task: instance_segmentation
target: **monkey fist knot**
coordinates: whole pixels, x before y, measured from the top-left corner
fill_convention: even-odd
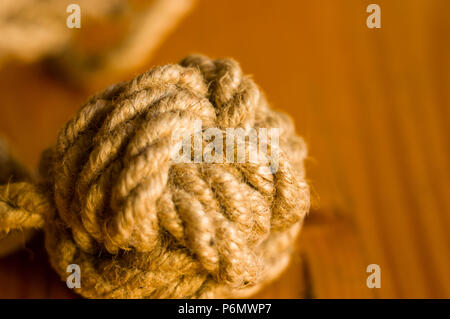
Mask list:
[[[42,163],[56,207],[46,224],[46,243],[52,264],[65,279],[68,264],[79,264],[82,272],[82,286],[78,292],[88,297],[152,298],[183,297],[223,297],[248,293],[279,274],[286,265],[302,221],[309,208],[309,191],[304,176],[303,161],[306,155],[306,148],[301,138],[296,135],[292,122],[287,116],[271,109],[262,93],[250,78],[242,74],[239,66],[234,60],[211,60],[202,56],[189,56],[178,65],[157,67],[128,82],[118,84],[91,98],[60,133],[56,147],[43,155]],[[252,162],[180,163],[173,160],[173,155],[180,151],[180,141],[173,138],[178,129],[191,129],[200,120],[203,130],[214,127],[225,132],[227,128],[248,130],[262,128],[279,128],[279,142],[276,151],[270,145],[269,152],[278,153],[278,168],[273,172],[264,153]],[[257,147],[247,140],[246,156]]]

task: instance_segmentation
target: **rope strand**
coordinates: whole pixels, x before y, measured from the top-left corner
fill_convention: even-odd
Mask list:
[[[41,192],[37,186],[24,182],[19,183],[14,183],[0,186],[0,239],[6,237],[10,231],[19,229],[32,228],[38,229],[44,226],[45,215],[52,210],[52,206],[49,202],[45,195]]]
[[[243,74],[237,62],[231,59],[213,60],[203,56],[190,56],[177,65],[158,66],[128,82],[118,84],[91,98],[61,131],[55,147],[44,152],[41,161],[42,182],[37,186],[25,182],[0,186],[0,230],[5,232],[23,227],[44,228],[46,236],[46,248],[52,265],[65,281],[68,264],[79,264],[81,271],[82,287],[76,289],[82,296],[96,298],[210,298],[245,296],[255,291],[280,274],[289,262],[295,240],[309,207],[309,189],[305,179],[303,161],[306,155],[306,144],[296,135],[291,118],[270,108],[262,92],[252,80]],[[279,155],[278,169],[273,172],[265,154],[258,154],[254,162],[218,162],[180,163],[173,161],[172,156],[181,150],[181,137],[173,139],[173,133],[179,129],[194,130],[197,121],[201,121],[203,131],[213,128],[226,133],[222,139],[235,136],[226,129],[239,129],[248,133],[250,129],[279,128],[279,146],[266,141],[269,153]],[[249,139],[244,142],[245,158],[249,158],[259,146]]]

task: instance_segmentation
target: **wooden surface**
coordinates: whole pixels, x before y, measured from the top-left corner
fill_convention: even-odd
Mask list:
[[[299,239],[297,251],[289,268],[279,279],[255,296],[265,298],[377,298],[401,297],[450,298],[450,82],[450,2],[446,0],[344,0],[273,1],[267,0],[201,1],[193,12],[165,42],[147,66],[177,61],[188,53],[199,52],[215,57],[233,56],[265,91],[274,106],[288,112],[294,117],[298,131],[309,144],[308,177],[313,188],[314,206]],[[24,65],[12,63],[0,70],[0,133],[7,137],[28,166],[35,167],[41,150],[55,142],[56,133],[88,96],[98,89],[117,79],[101,79],[105,83],[86,84],[82,89],[48,71],[45,65]],[[21,252],[0,260],[0,297],[74,297],[49,267],[42,246],[42,239],[39,235]],[[373,2],[381,6],[382,29],[370,30],[366,27],[366,6]],[[369,289],[366,285],[366,266],[373,263],[381,266],[381,289]],[[132,74],[117,76],[127,80]]]

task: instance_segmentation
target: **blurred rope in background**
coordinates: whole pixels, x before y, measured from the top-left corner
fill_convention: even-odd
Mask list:
[[[75,2],[81,7],[82,24],[93,25],[101,23],[112,28],[114,24],[128,19],[127,32],[112,45],[97,52],[85,52],[77,50],[75,32],[67,27],[66,20],[69,15],[66,11],[67,6],[74,2],[70,0],[2,0],[0,4],[0,65],[11,59],[19,59],[29,63],[48,57],[56,59],[59,66],[69,72],[70,76],[75,76],[82,81],[93,74],[100,77],[113,73],[134,69],[142,65],[150,56],[167,35],[192,8],[196,0],[155,0],[147,1],[105,0],[80,0]]]

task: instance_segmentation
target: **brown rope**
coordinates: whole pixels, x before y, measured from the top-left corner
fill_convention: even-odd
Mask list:
[[[23,164],[20,163],[13,154],[9,146],[0,137],[0,257],[11,253],[19,248],[24,246],[25,242],[33,235],[34,229],[42,227],[43,223],[43,219],[39,212],[46,212],[45,198],[39,194],[35,187],[30,184],[31,176]],[[33,197],[36,197],[36,202]]]
[[[44,224],[44,216],[52,207],[46,197],[41,193],[37,187],[25,182],[15,183],[0,186],[0,239],[8,234],[10,230],[30,228],[42,228]]]
[[[59,134],[57,145],[44,153],[41,164],[43,180],[37,187],[24,183],[6,185],[0,188],[2,229],[8,230],[19,227],[45,227],[46,247],[52,265],[64,280],[67,276],[66,269],[69,264],[78,264],[81,269],[81,287],[77,291],[85,297],[108,298],[168,298],[244,296],[250,294],[275,277],[286,267],[293,249],[294,241],[309,206],[309,191],[304,174],[303,162],[307,150],[302,139],[296,135],[293,124],[289,117],[270,108],[263,94],[250,78],[242,74],[239,65],[232,59],[212,60],[202,56],[189,56],[179,64],[157,67],[128,82],[118,84],[91,98]],[[278,171],[272,173],[269,163],[262,158],[256,163],[174,163],[171,156],[181,148],[170,136],[178,128],[192,129],[195,120],[201,120],[204,128],[280,128]]]
[[[2,0],[0,6],[0,64],[12,58],[17,58],[29,62],[33,62],[46,57],[52,57],[54,63],[60,67],[71,76],[80,79],[99,78],[129,70],[136,69],[144,64],[151,56],[155,50],[181,20],[194,6],[196,0],[167,0],[135,1],[131,4],[124,0],[80,0],[76,2],[81,8],[83,20],[82,25],[84,29],[85,18],[88,23],[108,19],[115,21],[125,17],[129,17],[129,31],[112,46],[88,54],[76,48],[73,37],[77,33],[66,26],[66,19],[69,14],[65,8],[74,1],[64,0]]]
[[[73,2],[65,0],[2,0],[0,6],[0,39],[0,65],[5,61],[13,58],[17,58],[29,62],[33,62],[46,56],[61,54],[65,48],[69,45],[73,32],[66,27],[66,19],[67,16],[66,7]],[[104,18],[117,11],[123,10],[125,2],[122,0],[82,0],[75,2],[82,7],[83,18],[94,19]]]

